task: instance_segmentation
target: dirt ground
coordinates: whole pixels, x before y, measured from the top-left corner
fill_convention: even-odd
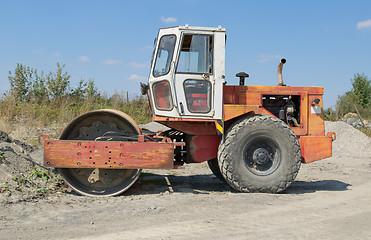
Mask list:
[[[333,157],[302,166],[295,182],[282,194],[252,194],[238,193],[212,175],[206,164],[188,164],[184,170],[145,170],[138,182],[122,196],[105,198],[94,198],[79,196],[73,193],[56,193],[43,198],[34,198],[30,200],[12,203],[0,202],[0,239],[371,239],[371,139],[345,123],[326,123],[327,131],[337,131],[338,138],[333,144]]]

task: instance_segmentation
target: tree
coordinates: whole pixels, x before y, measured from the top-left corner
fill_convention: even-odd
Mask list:
[[[12,75],[11,71],[9,71],[9,75],[8,79],[10,83],[10,91],[17,101],[24,101],[28,99],[28,96],[30,88],[32,83],[31,79],[32,79],[34,73],[33,69],[22,65],[18,63],[13,76]]]
[[[349,91],[344,94],[340,96],[338,96],[338,99],[336,105],[337,116],[342,117],[346,114],[350,112],[354,112],[354,103],[355,103],[354,99],[354,95],[352,91]]]
[[[66,73],[68,72],[62,73],[65,66],[63,64],[62,68],[58,62],[57,65],[57,73],[51,72],[47,75],[46,87],[47,86],[49,97],[53,98],[54,99],[59,99],[67,95],[68,94],[69,80],[71,76]]]
[[[34,74],[34,79],[32,83],[32,88],[30,91],[30,92],[32,99],[38,102],[48,99],[48,95],[47,88],[45,82],[46,80],[43,71],[42,71],[40,76],[37,72],[37,69],[35,69]]]
[[[371,82],[368,77],[363,74],[356,73],[351,81],[352,85],[352,89],[344,94],[339,96],[336,105],[336,109],[338,117],[342,117],[349,112],[355,112],[355,105],[358,108],[363,116],[371,116]]]
[[[89,79],[86,90],[87,96],[89,98],[97,97],[98,93],[98,89],[96,85],[95,84],[94,80]]]
[[[371,85],[370,81],[366,75],[362,74],[356,73],[351,81],[352,81],[352,85],[353,87],[352,92],[354,95],[354,99],[355,103],[361,107],[366,108],[371,108]]]

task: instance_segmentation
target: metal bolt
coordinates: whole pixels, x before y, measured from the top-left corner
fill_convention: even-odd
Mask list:
[[[77,165],[80,166],[82,164],[79,162],[77,162]]]
[[[77,155],[80,156],[81,154],[81,152],[78,152]]]

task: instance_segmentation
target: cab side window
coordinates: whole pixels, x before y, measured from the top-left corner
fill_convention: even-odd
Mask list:
[[[183,38],[181,51],[177,68],[177,73],[191,73],[212,74],[212,67],[213,58],[212,60],[213,52],[213,37],[208,35],[189,35],[185,34]]]

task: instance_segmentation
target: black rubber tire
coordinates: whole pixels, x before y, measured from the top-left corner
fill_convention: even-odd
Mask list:
[[[227,183],[236,190],[242,192],[253,192],[276,193],[283,191],[293,182],[297,175],[301,164],[301,153],[299,141],[291,128],[282,121],[274,117],[266,115],[254,115],[236,122],[232,125],[227,132],[225,138],[221,141],[218,151],[218,160],[221,172]]]
[[[217,158],[213,158],[215,159],[208,160],[207,162],[210,169],[215,176],[222,181],[225,182],[225,180],[220,170]]]

